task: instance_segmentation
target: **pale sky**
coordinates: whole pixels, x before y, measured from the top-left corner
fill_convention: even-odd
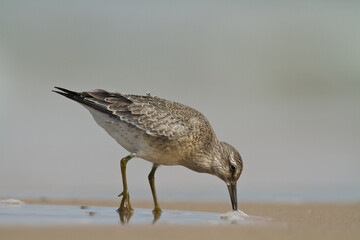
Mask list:
[[[117,196],[122,187],[118,161],[128,153],[96,124],[89,113],[79,105],[51,92],[54,85],[80,91],[100,88],[128,93],[145,94],[146,92],[191,106],[200,111],[209,119],[219,139],[228,142],[238,149],[244,160],[244,171],[238,182],[239,200],[315,200],[319,199],[342,200],[360,200],[360,27],[359,4],[354,2],[305,1],[281,4],[277,1],[245,1],[225,4],[220,1],[195,1],[172,3],[165,1],[97,1],[0,1],[0,197],[23,196],[89,196],[108,199]],[[161,167],[157,173],[156,182],[159,198],[172,199],[192,199],[229,200],[224,182],[213,176],[195,173],[182,167]],[[136,158],[128,164],[128,181],[132,199],[152,199],[146,178],[152,164]]]

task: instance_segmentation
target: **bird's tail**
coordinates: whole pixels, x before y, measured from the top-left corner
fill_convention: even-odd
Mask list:
[[[113,113],[110,111],[105,107],[96,103],[97,102],[87,100],[87,98],[91,98],[92,97],[85,92],[84,93],[68,90],[64,88],[58,87],[53,87],[57,89],[58,90],[52,90],[52,92],[54,92],[64,96],[81,104],[86,106],[97,110],[104,113],[111,115]]]

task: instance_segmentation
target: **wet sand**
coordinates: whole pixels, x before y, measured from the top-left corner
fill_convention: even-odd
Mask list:
[[[65,225],[32,227],[26,226],[20,226],[0,227],[0,239],[77,239],[82,240],[110,238],[129,239],[204,239],[208,240],[215,239],[335,239],[360,239],[360,203],[349,204],[311,203],[302,204],[268,203],[239,203],[239,208],[250,215],[271,218],[272,220],[265,224],[239,225],[235,224],[225,225],[183,225],[159,224],[131,225],[133,224],[114,226],[82,225],[78,226]],[[229,211],[231,203],[201,202],[161,202],[162,209],[223,213]],[[118,201],[94,201],[72,200],[27,200],[22,199],[25,203],[40,204],[50,204],[86,206],[104,206],[117,207]],[[134,201],[132,205],[136,208],[152,208],[152,202],[139,202]]]

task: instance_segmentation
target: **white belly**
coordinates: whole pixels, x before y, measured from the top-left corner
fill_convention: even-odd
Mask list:
[[[107,133],[111,136],[124,148],[131,153],[135,153],[139,157],[154,163],[162,165],[180,165],[180,156],[174,152],[170,153],[166,153],[166,151],[159,150],[151,146],[153,144],[149,143],[149,136],[146,136],[145,131],[139,129],[127,123],[117,119],[115,119],[105,114],[91,108],[85,107],[89,110],[97,124],[104,128]]]

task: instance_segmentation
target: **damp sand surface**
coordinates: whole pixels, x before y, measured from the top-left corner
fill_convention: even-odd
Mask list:
[[[151,209],[151,202],[133,202],[135,210],[133,214],[121,214],[116,211],[117,201],[50,200],[45,199],[37,200],[22,200],[22,202],[5,203],[0,206],[0,239],[91,239],[110,238],[137,239],[265,239],[360,239],[360,203],[346,203],[342,204],[318,203],[297,204],[293,203],[240,203],[239,207],[243,212],[235,213],[229,212],[229,203],[203,202],[162,202],[163,212],[160,216],[153,215]]]

